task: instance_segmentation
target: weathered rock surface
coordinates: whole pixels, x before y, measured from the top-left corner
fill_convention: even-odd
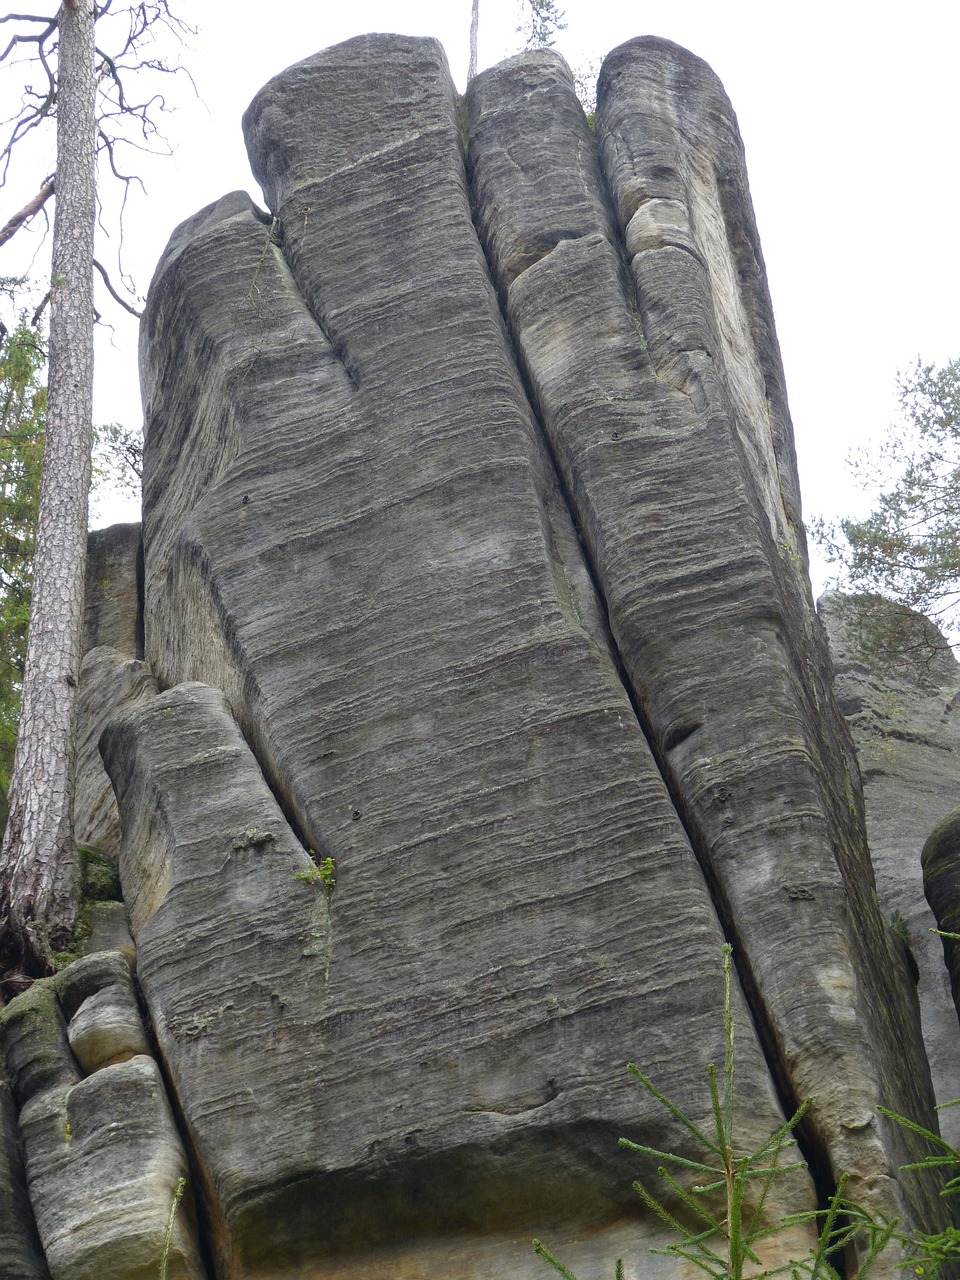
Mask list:
[[[101,953],[79,960],[52,979],[40,981],[0,1014],[0,1044],[9,1064],[30,1201],[52,1280],[153,1280],[158,1271],[178,1180],[187,1176],[186,1160],[157,1065],[150,1055],[129,966],[119,953]],[[205,1274],[198,1252],[191,1195],[185,1195],[169,1238],[168,1275],[197,1280]]]
[[[925,890],[939,928],[944,934],[953,935],[960,933],[960,809],[953,809],[934,829],[923,846],[922,859]],[[943,955],[946,961],[955,1009],[960,1017],[960,946],[955,935],[942,938]],[[951,1094],[952,1098],[960,1097],[959,1091]],[[951,1078],[951,1085],[955,1084],[955,1078]]]
[[[831,703],[829,658],[810,608],[794,456],[783,379],[734,118],[717,79],[701,61],[663,41],[637,40],[613,52],[604,65],[598,89],[597,152],[593,149],[565,66],[550,54],[512,60],[475,79],[466,98],[471,168],[480,229],[519,354],[580,527],[640,717],[647,723],[664,772],[755,986],[754,1013],[796,1090],[816,1096],[816,1117],[833,1159],[871,1185],[886,1164],[876,1133],[850,1122],[871,1112],[878,1092],[890,1097],[912,1056],[918,1083],[925,1073],[911,1042],[883,1011],[903,1002],[903,967],[892,960],[874,897],[850,745]],[[597,157],[617,215],[611,228],[597,174]],[[817,930],[819,965],[810,971],[810,928]],[[861,994],[860,1014],[849,1018],[849,993]],[[905,1103],[910,1110],[926,1105],[923,1088]]]
[[[153,679],[148,670],[128,651],[119,651],[106,644],[86,651],[82,662],[78,694],[75,792],[74,803],[76,840],[80,846],[92,849],[115,860],[120,848],[120,825],[112,785],[104,769],[99,750],[99,738],[103,728],[119,705],[138,694],[144,680]]]
[[[38,1223],[53,1275],[94,1275],[101,1221],[80,1222],[80,1193],[57,1194],[78,1158],[56,1129],[71,1098],[91,1123],[79,1152],[121,1207],[107,1250],[150,1252],[158,1208],[190,1156],[205,1253],[218,1280],[528,1276],[530,1235],[545,1236],[587,1280],[628,1250],[635,1280],[682,1274],[644,1255],[664,1228],[639,1212],[617,1136],[685,1151],[688,1135],[623,1073],[631,1057],[698,1119],[708,1117],[705,1065],[722,1059],[719,958],[724,937],[735,943],[741,1141],[759,1143],[805,1095],[816,1096],[802,1144],[820,1194],[846,1171],[850,1193],[873,1209],[933,1228],[945,1220],[934,1188],[896,1170],[918,1152],[909,1134],[879,1124],[876,1104],[934,1123],[909,958],[882,915],[867,849],[859,775],[808,588],[791,427],[735,117],[717,80],[701,61],[663,40],[632,41],[609,56],[600,80],[596,136],[588,129],[564,64],[550,52],[515,58],[476,78],[461,104],[436,42],[383,35],[353,40],[289,69],[261,90],[244,119],[248,148],[271,213],[234,192],[176,230],[150,287],[140,349],[146,418],[141,629],[99,621],[84,671],[83,806],[102,849],[118,847],[94,750],[102,751],[120,806],[119,871],[142,995],[174,1103],[172,1113],[124,984],[39,985],[2,1022]],[[116,1157],[108,1139],[114,1080],[143,1122]],[[152,1153],[130,1200],[145,1235],[123,1218],[118,1178],[135,1149]],[[184,1275],[201,1267],[188,1210],[177,1242]],[[810,1179],[775,1197],[774,1209],[812,1204]]]
[[[953,1003],[940,939],[931,932],[938,924],[924,896],[924,879],[946,913],[951,896],[943,889],[943,858],[933,872],[934,848],[924,855],[925,871],[921,870],[921,853],[932,831],[960,802],[960,666],[938,630],[923,619],[929,642],[929,656],[921,664],[875,670],[864,658],[858,645],[856,617],[844,597],[828,593],[817,603],[835,659],[837,700],[851,727],[861,766],[866,803],[868,836],[884,915],[909,937],[909,948],[917,964],[924,1039],[939,1103],[960,1097],[960,1029]],[[960,1146],[960,1108],[940,1112],[941,1132],[952,1142]],[[949,924],[934,903],[941,929],[955,929],[960,917]]]
[[[131,654],[100,644],[85,653],[81,667],[78,700],[74,810],[76,839],[80,848],[84,874],[83,898],[78,918],[75,949],[83,954],[103,950],[123,950],[132,964],[135,954],[121,892],[117,863],[120,846],[120,821],[113,786],[103,766],[98,742],[105,724],[123,707],[155,692],[155,682],[147,667]],[[129,594],[122,573],[113,578],[103,576],[99,590],[104,599],[100,601],[96,590],[88,589],[88,603],[99,617],[112,616]],[[90,629],[89,638],[98,639],[97,631]]]
[[[431,897],[444,892],[449,912],[457,900],[425,856],[405,885],[403,873],[328,888],[285,822],[219,691],[188,683],[141,704],[108,728],[103,744],[124,817],[123,879],[137,946],[140,979],[205,1182],[220,1215],[214,1248],[226,1273],[290,1264],[431,1229],[441,1234],[623,1215],[624,1188],[615,1132],[663,1129],[623,1074],[623,1051],[645,1017],[653,1035],[645,1050],[669,1070],[670,1051],[655,1028],[668,1028],[689,1059],[674,1088],[689,1093],[693,1070],[719,1054],[715,982],[697,957],[715,965],[718,934],[708,909],[699,920],[672,894],[669,927],[657,931],[641,898],[628,890],[634,862],[624,850],[606,883],[569,867],[562,876],[538,846],[524,878],[548,877],[538,904],[522,902],[515,868],[502,870],[502,884],[464,894],[478,920],[457,919],[454,932],[433,921]],[[746,1029],[743,1042],[745,1126],[758,1135],[776,1123],[777,1110],[761,1059]],[[648,947],[677,945],[677,973],[669,974]],[[683,848],[667,844],[663,856],[675,881],[682,875]],[[511,928],[498,930],[480,910],[488,893]],[[467,1275],[473,1243],[460,1245],[458,1267]],[[628,903],[637,920],[622,919],[615,900]],[[683,936],[671,943],[673,924],[683,918]]]
[[[142,620],[139,597],[140,523],[128,523],[92,531],[88,536],[88,551],[84,617],[83,652],[105,644],[135,657],[140,651]]]
[[[345,177],[332,147],[334,189],[384,213],[347,209],[352,251],[324,253],[331,277],[322,326],[297,291],[278,247],[244,198],[230,196],[175,235],[154,282],[143,345],[150,462],[145,492],[146,653],[164,684],[196,676],[221,687],[304,846],[337,862],[328,979],[305,978],[297,937],[279,972],[305,989],[320,1051],[277,1061],[277,1095],[289,1096],[294,1131],[264,1187],[285,1198],[291,1255],[358,1246],[414,1231],[493,1230],[503,1222],[624,1213],[626,1185],[611,1135],[650,1113],[622,1073],[638,1028],[650,1027],[643,1059],[663,1075],[685,1062],[676,1091],[701,1108],[704,1064],[719,1053],[715,976],[722,934],[700,872],[616,670],[596,599],[509,350],[467,203],[455,99],[440,49],[429,41],[356,42],[318,58],[316,71],[352,81],[342,118],[357,173]],[[745,1045],[747,1087],[767,1125],[775,1115],[757,1049]],[[303,85],[270,96],[263,111],[302,113]],[[311,237],[334,219],[332,198],[318,195],[305,222]],[[231,1234],[245,1257],[257,1239],[227,1202]],[[313,1223],[302,1209],[320,1185],[332,1211]],[[227,1071],[210,1048],[199,1068],[219,1083]],[[193,909],[170,904],[179,934],[192,928]],[[305,893],[288,871],[272,894]],[[405,109],[376,85],[381,77],[407,97]],[[240,1167],[263,1145],[257,1121]],[[134,744],[110,749],[113,775]],[[376,277],[376,306],[358,274]],[[224,826],[227,847],[248,820]],[[180,959],[170,983],[188,984]],[[171,1074],[185,1050],[170,1045]],[[272,1108],[263,1126],[287,1123]]]
[[[27,1191],[26,1178],[20,1146],[16,1107],[6,1077],[0,1073],[0,1257],[3,1263],[3,1276],[9,1280],[50,1280],[36,1228],[33,1211]]]
[[[142,652],[142,611],[139,605],[140,549],[140,523],[116,525],[89,533],[84,619],[83,651],[85,655],[104,646],[134,659]],[[78,844],[115,858],[120,842],[119,820],[111,784],[102,766],[97,741],[117,694],[112,672],[105,678],[99,668],[88,663],[81,671],[78,698],[74,815],[75,837]]]

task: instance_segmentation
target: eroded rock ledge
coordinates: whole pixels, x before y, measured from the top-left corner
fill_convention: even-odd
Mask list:
[[[673,1274],[645,1254],[664,1229],[638,1212],[617,1136],[682,1150],[687,1138],[624,1074],[633,1058],[695,1117],[706,1118],[705,1065],[722,1059],[719,958],[724,939],[736,947],[740,1114],[745,1146],[774,1131],[802,1097],[816,1098],[802,1142],[812,1175],[782,1193],[780,1207],[809,1205],[847,1171],[850,1194],[876,1211],[935,1227],[944,1212],[933,1188],[896,1172],[914,1154],[909,1134],[880,1124],[877,1102],[931,1124],[933,1099],[909,962],[878,907],[853,746],[833,695],[830,658],[810,601],[791,425],[735,116],[715,75],[696,57],[661,39],[632,40],[609,55],[600,78],[595,134],[587,125],[563,61],[548,52],[517,57],[477,77],[461,102],[436,41],[371,35],[323,52],[269,82],[244,116],[248,150],[270,212],[234,192],[177,228],[158,266],[143,319],[141,364],[146,420],[142,578],[123,560],[140,605],[128,625],[94,609],[85,674],[85,817],[117,854],[148,1031],[124,1062],[87,1071],[73,1024],[107,1019],[97,987],[86,1018],[57,978],[3,1017],[31,1199],[52,1275],[123,1280],[157,1265],[156,1211],[184,1169],[192,1196],[177,1225],[177,1274],[268,1278],[528,1275],[530,1235],[559,1235],[572,1268],[599,1275],[627,1248],[635,1277]],[[74,1149],[107,1160],[95,1108],[79,1148],[32,1124],[30,1106],[59,1117],[73,1094],[119,1066],[150,1091],[149,1132],[163,1175],[133,1181],[147,1226],[90,1243],[47,1193]],[[98,740],[123,826],[119,837],[91,748]],[[86,963],[126,992],[117,955]],[[17,1029],[39,1001],[49,1017],[34,1038]]]

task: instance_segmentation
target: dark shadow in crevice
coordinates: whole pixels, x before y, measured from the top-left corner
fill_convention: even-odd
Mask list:
[[[208,1280],[214,1280],[226,1274],[226,1264],[218,1265],[213,1242],[224,1230],[216,1227],[216,1197],[192,1138],[168,1065],[159,1045],[148,1006],[134,968],[131,973],[134,988],[151,1054],[158,1068],[174,1122],[186,1157],[189,1177],[188,1189],[191,1193],[196,1212],[196,1238],[201,1262]]]
[[[677,740],[660,742],[645,707],[644,691],[631,678],[616,640],[600,572],[585,535],[580,511],[546,424],[547,412],[540,402],[511,325],[503,291],[497,284],[499,277],[480,229],[472,163],[465,161],[471,216],[498,300],[514,363],[556,484],[581,547],[585,566],[597,600],[607,646],[616,675],[632,708],[698,864],[726,941],[731,944],[738,978],[782,1112],[787,1120],[797,1112],[803,1100],[798,1096],[773,1019],[762,992],[723,883],[714,865],[709,842],[689,804],[670,760],[670,752],[699,728],[696,724],[683,729]],[[616,254],[623,302],[634,321],[645,355],[653,366],[642,325],[642,303],[628,259],[624,234],[615,213],[616,206],[594,136],[591,132],[591,145],[595,147],[601,193]],[[808,1113],[793,1132],[800,1152],[808,1168],[820,1208],[825,1207],[836,1190],[836,1177],[825,1141]]]

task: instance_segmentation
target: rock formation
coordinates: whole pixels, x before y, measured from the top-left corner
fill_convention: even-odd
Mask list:
[[[924,899],[924,878],[930,879],[930,869],[921,867],[921,852],[929,834],[960,804],[960,667],[943,637],[931,623],[914,614],[916,631],[926,637],[915,661],[879,667],[865,658],[858,643],[857,612],[844,598],[829,593],[817,605],[825,623],[835,661],[837,700],[850,725],[860,762],[866,802],[868,836],[883,912],[896,928],[916,968],[924,1038],[938,1104],[960,1097],[960,1026],[951,995],[941,941],[931,931],[938,926],[955,930],[960,919],[949,920],[949,911],[960,906],[960,896],[940,881],[940,892],[930,894],[938,919]],[[940,1116],[941,1132],[953,1144],[960,1147],[960,1110],[944,1110]],[[956,864],[956,856],[941,861],[941,876]],[[947,824],[940,828],[944,835],[952,828]]]
[[[696,57],[661,39],[629,41],[604,62],[593,132],[563,62],[550,51],[520,56],[476,77],[461,101],[436,41],[373,35],[330,49],[282,73],[259,93],[243,120],[249,153],[270,212],[234,192],[175,230],[150,287],[140,349],[146,423],[142,544],[119,534],[113,578],[140,602],[115,609],[94,591],[83,677],[80,818],[94,847],[116,857],[128,940],[113,905],[88,925],[109,947],[33,988],[2,1013],[0,1033],[19,1113],[19,1146],[5,1112],[11,1252],[22,1277],[50,1277],[122,1280],[156,1273],[178,1179],[188,1183],[171,1238],[170,1275],[210,1278],[528,1276],[530,1236],[545,1236],[584,1279],[609,1274],[618,1252],[634,1278],[682,1274],[647,1254],[666,1228],[639,1208],[618,1136],[683,1152],[689,1137],[623,1070],[633,1058],[697,1119],[709,1117],[705,1067],[723,1057],[719,960],[725,938],[735,946],[739,1121],[745,1147],[760,1142],[812,1095],[800,1139],[810,1172],[770,1207],[809,1207],[848,1173],[850,1195],[877,1212],[934,1228],[945,1220],[935,1187],[897,1168],[923,1152],[876,1104],[935,1124],[909,959],[878,904],[853,745],[833,695],[831,661],[810,597],[792,437],[769,297],[734,115],[715,75]],[[80,1211],[94,1179],[117,1209],[104,1219]],[[119,804],[114,821],[94,741]]]
[[[943,950],[948,969],[954,1007],[960,1016],[960,914],[960,808],[955,808],[934,828],[924,845],[922,859],[925,889],[942,937]]]

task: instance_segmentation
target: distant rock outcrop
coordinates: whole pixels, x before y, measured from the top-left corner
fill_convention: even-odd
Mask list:
[[[955,808],[942,819],[928,837],[922,852],[922,863],[926,893],[941,933],[944,956],[947,964],[955,1009],[960,1016],[960,904],[960,808]],[[950,1095],[955,1098],[960,1094],[954,1090]]]
[[[734,115],[717,79],[702,61],[662,39],[631,40],[606,59],[592,132],[563,61],[549,51],[519,56],[477,77],[461,101],[436,41],[371,35],[320,53],[269,82],[243,119],[249,154],[271,212],[234,192],[177,228],[158,266],[143,319],[141,365],[146,421],[142,558],[132,534],[118,554],[134,614],[118,627],[95,605],[84,675],[79,818],[118,865],[137,983],[118,953],[92,955],[13,1002],[0,1019],[32,1206],[52,1279],[126,1280],[155,1273],[174,1186],[188,1168],[169,1275],[245,1279],[528,1276],[530,1236],[552,1237],[585,1280],[627,1250],[634,1280],[681,1274],[645,1252],[666,1229],[638,1206],[618,1136],[683,1151],[689,1136],[624,1073],[633,1058],[700,1122],[710,1117],[705,1068],[723,1058],[719,964],[724,939],[735,946],[739,1118],[745,1146],[760,1142],[812,1095],[800,1141],[810,1172],[770,1207],[807,1208],[848,1173],[848,1193],[876,1212],[934,1228],[946,1219],[934,1186],[897,1168],[921,1153],[911,1134],[881,1119],[877,1103],[935,1124],[910,961],[877,900],[854,748],[833,694],[831,660],[810,597],[792,437],[769,297]],[[14,1146],[8,1143],[24,1277],[38,1256]],[[100,1226],[77,1207],[101,1180],[116,1211]],[[113,1080],[142,1122],[114,1119]],[[118,804],[118,821],[92,744],[97,743]]]
[[[882,910],[916,964],[924,1038],[939,1104],[960,1097],[960,1025],[952,1001],[941,941],[931,932],[939,923],[924,898],[924,878],[930,886],[931,869],[921,867],[921,852],[934,826],[960,804],[960,666],[939,630],[926,620],[917,618],[917,634],[926,638],[914,661],[885,664],[880,670],[863,657],[858,639],[858,614],[850,599],[830,593],[817,604],[828,633],[835,662],[837,700],[851,727],[860,762],[866,803],[868,836]],[[960,1107],[940,1112],[941,1132],[960,1148]],[[934,875],[941,906],[931,899],[942,928],[956,928],[943,913],[951,893],[944,887],[942,870]]]

